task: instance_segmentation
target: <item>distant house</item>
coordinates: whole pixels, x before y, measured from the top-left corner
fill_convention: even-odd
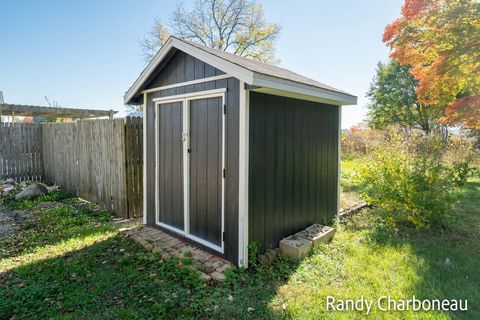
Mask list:
[[[171,37],[133,84],[124,97],[125,103],[144,105],[144,222],[185,238],[214,252],[239,266],[248,266],[247,245],[255,241],[263,251],[276,247],[281,239],[300,230],[313,223],[334,217],[338,213],[339,199],[339,140],[341,113],[341,105],[356,104],[357,98],[350,94],[284,69],[254,61]]]
[[[13,117],[11,116],[1,116],[0,121],[0,122],[4,123],[8,123],[13,122]]]

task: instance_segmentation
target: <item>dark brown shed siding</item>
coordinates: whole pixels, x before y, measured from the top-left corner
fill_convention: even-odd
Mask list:
[[[226,140],[225,144],[226,168],[225,203],[225,258],[235,264],[238,264],[238,181],[239,159],[239,82],[235,77],[198,84],[185,86],[149,93],[147,97],[147,164],[146,168],[147,172],[146,182],[148,187],[147,196],[147,224],[155,225],[155,169],[154,165],[155,157],[154,118],[154,104],[152,99],[158,97],[173,96],[181,94],[221,88],[227,88],[226,97],[227,112],[226,117]],[[146,89],[219,75],[225,73],[213,67],[178,50],[161,71],[155,76]]]
[[[338,151],[338,141],[339,107],[313,102],[253,92],[250,92],[250,105],[249,200],[249,242],[255,242],[260,245],[261,251],[277,247],[280,240],[314,223],[323,222],[334,217],[337,213]]]

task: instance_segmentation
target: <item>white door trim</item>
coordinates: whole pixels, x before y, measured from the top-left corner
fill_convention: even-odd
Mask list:
[[[340,212],[340,202],[341,188],[340,184],[341,174],[341,136],[342,132],[341,128],[342,118],[342,106],[339,106],[339,111],[338,109],[339,114],[338,127],[338,142],[337,140],[338,146],[338,158],[337,179],[337,217]]]
[[[221,145],[222,149],[222,170],[225,169],[225,114],[223,110],[225,103],[225,96],[226,88],[218,89],[180,95],[158,98],[154,98],[155,108],[155,157],[156,161],[155,172],[155,184],[156,188],[155,197],[155,221],[156,225],[163,227],[219,252],[223,254],[225,250],[225,243],[223,236],[225,229],[225,180],[222,173],[221,198],[221,232],[220,236],[221,246],[216,245],[194,235],[190,234],[190,194],[189,190],[190,182],[190,154],[188,151],[190,147],[190,101],[218,97],[222,98],[221,104],[222,122],[222,141]],[[182,230],[159,221],[159,199],[158,195],[160,174],[158,165],[159,157],[159,147],[159,106],[162,104],[174,103],[175,102],[182,102],[183,114],[182,132],[183,150],[183,194],[184,216],[184,229]]]
[[[245,89],[245,83],[240,81],[239,95],[240,99],[239,104],[239,197],[239,214],[238,218],[239,224],[238,251],[238,263],[239,267],[248,268],[248,187],[249,165],[249,91]]]
[[[153,102],[157,102],[168,101],[178,99],[199,99],[199,97],[203,97],[204,96],[209,97],[220,96],[220,94],[224,94],[225,93],[227,89],[225,88],[221,88],[219,89],[215,89],[199,92],[195,92],[177,95],[166,96],[164,97],[152,98]]]
[[[146,92],[143,95],[143,224],[147,224],[147,204],[149,199],[147,199],[147,142],[147,104],[148,106],[147,98],[148,96]]]
[[[157,87],[148,89],[141,91],[141,93],[148,93],[174,88],[190,85],[198,84],[208,82],[230,78],[232,77],[231,75],[227,74],[223,74],[221,75],[215,76],[188,81],[174,84]]]

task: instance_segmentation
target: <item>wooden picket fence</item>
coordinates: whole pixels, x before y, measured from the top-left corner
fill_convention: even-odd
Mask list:
[[[31,180],[41,180],[43,176],[42,151],[42,127],[38,124],[22,124],[0,123],[0,179],[13,178],[18,181]]]
[[[52,123],[31,125],[13,124],[2,126],[0,145],[0,173],[6,177],[13,177],[19,180],[43,179],[60,186],[65,190],[90,201],[95,202],[116,213],[119,217],[130,218],[141,217],[143,213],[143,127],[141,118],[129,118],[125,119],[87,120],[68,123]],[[4,144],[10,147],[12,151],[3,157]],[[25,161],[21,159],[33,157],[40,162]],[[2,165],[2,157],[7,159],[6,171]],[[20,163],[12,168],[11,163]],[[23,153],[18,151],[26,149]]]
[[[126,172],[126,189],[129,217],[141,217],[143,214],[143,119],[138,117],[127,117],[125,125],[125,142]]]

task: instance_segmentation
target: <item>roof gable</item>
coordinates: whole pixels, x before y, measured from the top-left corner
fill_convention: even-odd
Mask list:
[[[177,50],[163,68],[157,67],[151,80],[146,82],[143,89],[155,88],[178,84],[184,82],[192,81],[224,74],[222,71],[194,57],[179,50]]]
[[[179,39],[174,37],[170,37],[127,92],[124,98],[126,104],[130,103],[141,94],[141,92],[152,79],[152,75],[155,75],[161,65],[167,63],[177,49],[182,51],[250,85],[251,90],[289,96],[297,95],[301,99],[325,102],[340,105],[356,104],[357,97],[332,87],[303,76],[286,69],[270,65],[242,57],[223,51],[210,48],[191,42]]]

